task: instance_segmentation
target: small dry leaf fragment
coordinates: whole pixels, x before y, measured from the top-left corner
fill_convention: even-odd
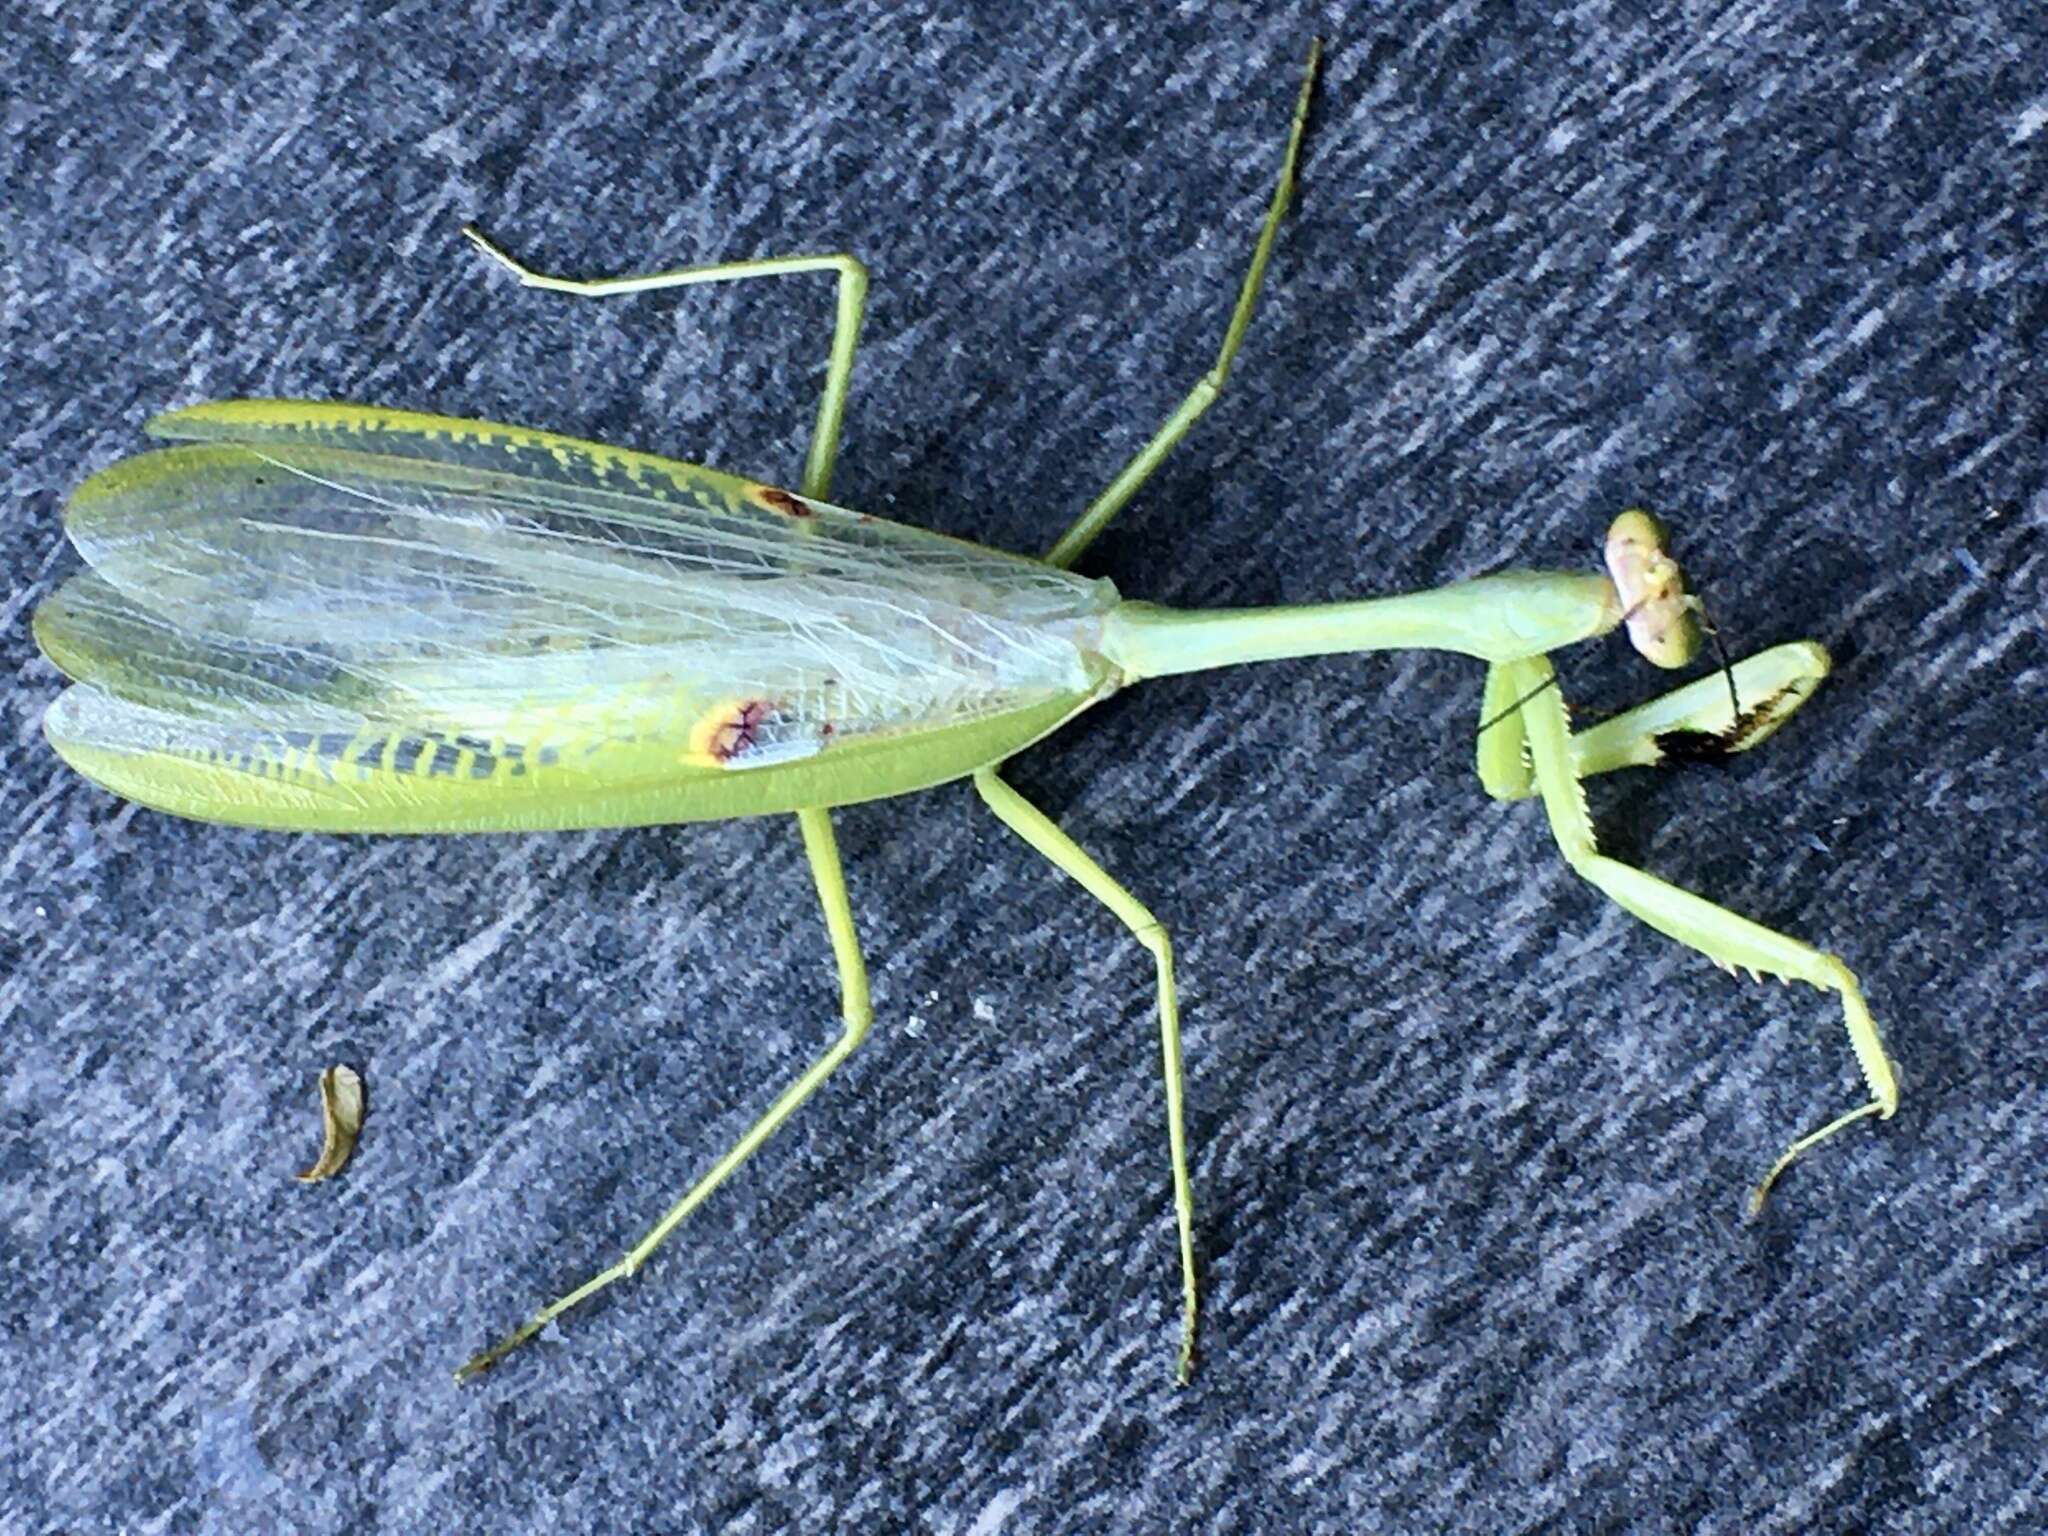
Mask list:
[[[326,1069],[320,1080],[324,1137],[323,1149],[316,1163],[296,1176],[299,1181],[309,1183],[322,1181],[337,1175],[347,1163],[362,1125],[365,1103],[363,1085],[359,1074],[347,1066],[337,1066]]]

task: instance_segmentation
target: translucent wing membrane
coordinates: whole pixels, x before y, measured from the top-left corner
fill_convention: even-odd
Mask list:
[[[1041,734],[1108,686],[1094,640],[1114,589],[1029,560],[834,508],[711,470],[508,427],[350,406],[237,401],[160,417],[151,431],[188,443],[121,461],[79,487],[66,526],[93,571],[73,580],[37,614],[38,640],[77,684],[50,710],[45,728],[66,758],[119,793],[182,813],[270,826],[411,830],[683,820],[868,798],[958,775]]]

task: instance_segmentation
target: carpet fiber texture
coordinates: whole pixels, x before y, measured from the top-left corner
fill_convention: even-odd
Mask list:
[[[0,1529],[81,1532],[2038,1532],[2048,1503],[2048,924],[2042,865],[2048,512],[2048,15],[2037,3],[1121,5],[304,5],[15,0],[0,43],[0,556]],[[1787,730],[1730,768],[1612,775],[1588,790],[1608,850],[1843,956],[1860,973],[1905,1083],[1901,1113],[1826,1146],[1749,1222],[1744,1192],[1790,1137],[1859,1100],[1836,1004],[1818,992],[1738,982],[1629,919],[1563,866],[1536,807],[1489,802],[1470,768],[1481,669],[1444,654],[1304,661],[1148,683],[1101,706],[1008,773],[1172,929],[1182,984],[1205,1332],[1195,1384],[1172,1385],[1178,1299],[1149,956],[957,785],[836,817],[879,1015],[863,1051],[641,1274],[466,1390],[449,1368],[621,1251],[835,1034],[834,972],[790,819],[604,834],[412,839],[262,835],[135,811],[63,768],[38,730],[60,681],[29,639],[31,609],[80,565],[60,532],[66,490],[128,452],[153,411],[237,395],[348,399],[547,426],[790,483],[799,471],[831,318],[821,278],[590,303],[519,289],[456,238],[470,218],[544,268],[587,275],[792,251],[855,250],[875,279],[834,499],[1015,550],[1040,551],[1209,366],[1258,226],[1311,32],[1327,37],[1296,209],[1229,391],[1083,563],[1135,598],[1229,607],[1403,591],[1510,566],[1581,567],[1626,505],[1666,516],[1732,650],[1815,637],[1837,671]],[[341,1180],[295,1185],[317,1146],[316,1075],[343,1061],[368,1082],[369,1128]],[[1613,640],[1559,658],[1582,721],[1664,686]]]

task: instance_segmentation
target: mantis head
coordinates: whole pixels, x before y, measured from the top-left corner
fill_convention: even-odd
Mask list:
[[[1649,512],[1634,508],[1621,514],[1610,527],[1604,545],[1604,562],[1616,591],[1630,641],[1643,656],[1660,668],[1673,669],[1687,665],[1698,651],[1701,636],[1697,600],[1686,592],[1678,562],[1667,552],[1665,529]]]

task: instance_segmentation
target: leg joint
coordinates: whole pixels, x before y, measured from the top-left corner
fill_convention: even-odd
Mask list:
[[[1860,983],[1854,973],[1840,957],[1830,952],[1822,951],[1817,954],[1818,969],[1822,975],[1816,979],[1839,994],[1860,995]]]
[[[849,1052],[863,1041],[869,1031],[873,1021],[873,1009],[868,1000],[863,998],[855,1002],[850,1000],[843,1008],[844,1027],[839,1045],[841,1052]]]
[[[1611,896],[1615,895],[1610,879],[1602,878],[1629,866],[1600,853],[1592,836],[1574,831],[1561,831],[1555,833],[1555,840],[1561,854],[1575,872]]]

